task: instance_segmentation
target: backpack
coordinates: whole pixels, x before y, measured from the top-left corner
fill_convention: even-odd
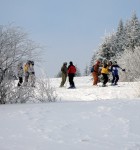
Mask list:
[[[94,66],[92,66],[91,69],[91,73],[94,72]]]

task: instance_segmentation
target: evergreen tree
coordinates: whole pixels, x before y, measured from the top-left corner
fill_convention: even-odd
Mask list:
[[[137,46],[140,46],[140,23],[135,13],[133,13],[131,19],[128,21],[127,22],[125,28],[126,40],[125,47],[130,49],[135,50],[133,49]]]
[[[98,50],[97,52],[93,54],[93,57],[91,61],[93,65],[93,58],[94,60],[100,57],[104,59],[109,59],[107,60],[113,59],[117,57],[123,53],[125,49],[134,50],[135,47],[140,46],[140,23],[135,13],[133,13],[131,18],[130,20],[126,22],[125,26],[124,27],[123,22],[121,19],[119,22],[117,30],[115,33],[108,34],[104,39],[102,44],[100,45]]]
[[[93,65],[95,62],[98,56],[98,52],[94,52],[93,56],[92,57],[90,62],[89,69],[90,71],[90,69]]]
[[[93,64],[94,64],[95,60],[96,60],[99,58],[105,59],[112,60],[116,59],[124,57],[124,52],[126,55],[127,51],[130,55],[130,51],[134,53],[134,52],[136,49],[136,48],[140,47],[140,23],[135,13],[133,13],[131,19],[126,22],[125,25],[124,25],[122,20],[119,21],[118,27],[116,32],[114,33],[109,34],[106,36],[105,37],[102,43],[99,47],[97,52],[93,54],[90,65],[90,69]],[[122,59],[118,59],[120,60]]]
[[[116,53],[115,40],[115,34],[113,33],[111,34],[106,37],[105,38],[103,43],[100,47],[99,52],[101,58],[109,60],[113,57],[115,57]]]
[[[116,52],[118,53],[122,53],[124,51],[125,39],[125,35],[123,22],[124,21],[120,20],[117,30],[116,35],[116,39],[115,43],[116,47]]]

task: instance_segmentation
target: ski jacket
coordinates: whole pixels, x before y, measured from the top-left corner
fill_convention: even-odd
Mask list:
[[[120,68],[120,66],[116,65],[112,65],[111,67],[111,71],[113,75],[118,75],[118,68]]]
[[[107,64],[103,64],[103,66],[101,72],[103,74],[109,74],[109,68]]]
[[[94,71],[92,71],[98,74],[99,72],[99,66],[100,68],[99,63],[97,63],[92,67],[94,67]]]
[[[25,73],[28,72],[29,66],[30,65],[26,64],[24,66],[24,71]]]
[[[75,74],[76,72],[76,67],[74,65],[70,65],[68,68],[68,74]]]

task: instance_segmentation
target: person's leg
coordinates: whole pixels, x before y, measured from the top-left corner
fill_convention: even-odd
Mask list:
[[[72,74],[72,78],[71,83],[72,87],[75,87],[74,80],[74,74]]]
[[[31,86],[34,87],[35,87],[35,75],[33,73],[31,76],[30,74]]]
[[[23,78],[21,77],[19,77],[18,87],[19,85],[20,87],[23,81]]]
[[[93,72],[92,76],[93,74],[93,81],[94,79],[93,84],[93,85],[97,85],[98,81],[98,77],[97,73]]]
[[[119,79],[119,75],[114,76],[116,77],[115,82],[115,84],[116,86]]]
[[[60,86],[61,87],[63,87],[65,82],[65,74],[62,73],[62,80]]]
[[[23,77],[20,77],[20,84],[24,83],[23,82]]]
[[[108,75],[106,74],[102,74],[103,76],[103,86],[106,86],[106,84],[108,81]]]
[[[72,86],[73,78],[71,74],[69,74],[69,82],[71,88]]]
[[[66,83],[67,75],[65,73],[64,78],[64,85]]]
[[[105,86],[104,82],[105,84],[105,74],[104,73],[102,74],[103,80],[103,85],[101,86]]]
[[[115,75],[113,74],[112,73],[113,79],[112,80],[112,84],[114,84],[115,79]]]
[[[28,81],[29,77],[29,74],[25,74],[24,82],[23,85],[26,86],[27,86]]]
[[[108,81],[108,76],[109,75],[105,74],[105,78],[104,82],[105,86]]]

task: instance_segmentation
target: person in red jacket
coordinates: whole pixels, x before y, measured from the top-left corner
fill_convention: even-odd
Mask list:
[[[72,61],[70,61],[68,68],[68,74],[70,87],[68,88],[75,88],[75,84],[73,80],[76,72],[76,67],[74,66]]]

